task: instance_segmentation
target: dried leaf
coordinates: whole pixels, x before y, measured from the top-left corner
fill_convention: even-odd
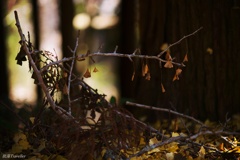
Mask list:
[[[166,68],[173,68],[173,65],[171,61],[167,61],[164,66]]]
[[[182,71],[182,69],[178,68],[176,71],[176,75],[180,75]]]
[[[204,159],[205,157],[206,152],[203,146],[201,146],[201,147],[198,153],[199,153],[199,157]]]
[[[166,159],[169,160],[174,160],[174,153],[172,152],[168,153],[166,153]]]
[[[178,80],[179,80],[179,78],[175,73],[173,80],[173,81]]]
[[[211,56],[213,53],[213,49],[211,48],[207,48],[206,52],[210,54]]]
[[[219,150],[224,151],[224,143],[221,143],[219,146]]]
[[[168,45],[167,43],[163,43],[161,47],[160,48],[162,51],[166,49],[167,49]]]
[[[95,66],[93,70],[94,74],[96,72],[98,72],[98,70]]]
[[[187,53],[184,57],[183,62],[188,62],[188,56]]]
[[[179,75],[181,74],[182,70],[183,69],[178,68],[177,70],[176,68],[176,72],[175,75],[173,79],[173,81],[178,80],[179,80]]]
[[[16,61],[17,59],[17,64],[20,65],[22,65],[22,61],[26,61],[27,59],[26,58],[26,54],[23,48],[23,46],[21,46],[20,50],[15,59]]]
[[[165,58],[167,61],[171,61],[172,59],[171,54],[170,56],[170,51],[168,50],[166,54]]]
[[[142,76],[145,76],[149,71],[148,65],[146,64],[144,65],[143,63],[142,68]]]
[[[30,120],[32,124],[34,124],[35,118],[36,117],[30,117],[29,120]]]
[[[150,80],[151,79],[150,72],[148,72],[146,76],[146,80]]]
[[[165,93],[166,92],[164,87],[162,83],[161,82],[161,87],[162,93]]]
[[[87,70],[83,76],[86,78],[87,78],[91,77],[91,73],[89,69],[87,69]]]
[[[135,77],[135,72],[133,72],[131,80],[133,81]]]

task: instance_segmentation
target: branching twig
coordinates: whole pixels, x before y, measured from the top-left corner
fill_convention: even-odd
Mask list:
[[[48,91],[48,89],[46,85],[44,83],[43,79],[41,75],[41,71],[39,71],[33,59],[32,58],[31,54],[32,54],[29,49],[26,43],[26,40],[21,28],[20,22],[19,20],[17,11],[14,11],[16,23],[15,25],[17,26],[19,35],[21,40],[21,45],[23,48],[28,58],[30,64],[33,69],[34,73],[35,73],[38,80],[39,84],[41,87],[43,91],[47,98],[48,102],[54,111],[63,118],[67,120],[70,120],[75,118],[73,117],[64,110],[63,109],[59,107],[55,104],[53,99]]]
[[[69,74],[68,79],[68,97],[69,109],[68,113],[69,112],[70,115],[71,113],[71,98],[70,94],[71,86],[72,78],[72,74],[75,62],[75,61],[73,58],[71,65]],[[76,54],[79,42],[79,37],[80,33],[78,30],[78,35],[76,41],[75,47],[74,50],[72,50],[70,49],[73,55],[71,56],[74,58],[76,58]]]
[[[198,120],[193,117],[177,112],[169,109],[164,108],[160,108],[146,105],[135,103],[127,101],[126,104],[127,105],[133,106],[137,107],[142,108],[153,110],[159,111],[166,112],[180,116],[188,119],[192,120],[197,123],[204,127],[208,127],[202,123],[202,122]]]
[[[203,28],[204,27],[201,27],[195,31],[194,32],[183,37],[181,39],[174,43],[169,45],[166,49],[159,53],[157,57],[161,57],[168,49],[177,44],[178,44],[183,40],[195,34]]]

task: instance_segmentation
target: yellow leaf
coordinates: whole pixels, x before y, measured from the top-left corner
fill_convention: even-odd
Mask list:
[[[34,124],[35,118],[36,117],[31,117],[29,118],[32,124]]]
[[[154,137],[149,140],[149,144],[150,146],[159,142],[156,137]]]
[[[25,150],[29,148],[30,148],[30,146],[27,140],[21,140],[17,143],[23,148],[21,149],[25,149]]]
[[[173,65],[171,61],[167,61],[164,66],[166,68],[173,68]]]
[[[87,70],[83,76],[86,78],[87,78],[91,77],[91,73],[89,69],[87,69]]]
[[[175,132],[172,132],[172,137],[176,137],[179,136],[179,133]]]
[[[206,153],[206,152],[203,146],[201,146],[201,147],[198,153],[199,153],[199,157],[202,158],[204,158]]]
[[[208,53],[211,55],[213,54],[213,49],[208,47],[206,51]]]
[[[174,160],[174,153],[170,152],[171,153],[166,153],[166,159],[169,160]]]
[[[162,51],[167,49],[168,45],[167,43],[163,43],[161,47],[160,48]]]

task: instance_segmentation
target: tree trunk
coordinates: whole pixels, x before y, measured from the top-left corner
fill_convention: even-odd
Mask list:
[[[174,75],[177,68],[176,65],[173,69],[159,68],[158,63],[152,61],[148,61],[152,80],[148,81],[143,77],[139,74],[132,83],[133,94],[131,95],[137,102],[172,109],[203,119],[209,118],[215,120],[219,119],[224,120],[227,113],[233,114],[239,112],[240,101],[237,99],[240,95],[240,67],[238,62],[240,59],[239,55],[240,45],[240,22],[236,19],[239,19],[240,15],[239,3],[235,1],[229,1],[225,0],[221,1],[212,0],[208,1],[196,1],[190,2],[183,0],[177,1],[171,0],[167,1],[163,0],[157,1],[152,0],[146,1],[134,1],[140,4],[140,18],[139,22],[140,26],[140,43],[142,54],[157,55],[160,51],[160,46],[166,42],[171,44],[179,40],[184,36],[193,32],[202,26],[204,28],[196,34],[184,40],[179,44],[171,48],[171,56],[176,58],[173,61],[182,62],[185,54],[188,53],[189,61],[186,68],[184,68],[179,81],[172,81]],[[161,82],[164,86],[167,92],[163,93],[161,92]],[[126,94],[126,87],[122,92],[123,96]],[[141,69],[141,62],[137,65]],[[150,117],[154,117],[155,113],[152,113]],[[126,72],[126,68],[121,68]],[[129,17],[122,17],[124,19]]]
[[[6,1],[1,1],[0,4],[0,38],[0,51],[1,55],[0,62],[0,76],[1,74],[0,83],[1,81],[0,86],[1,90],[0,95],[0,100],[5,99],[9,96],[9,84],[7,67],[6,60],[6,42],[5,44],[6,37],[6,33],[4,23],[4,19],[6,12],[6,10],[5,10],[7,6],[6,3]]]

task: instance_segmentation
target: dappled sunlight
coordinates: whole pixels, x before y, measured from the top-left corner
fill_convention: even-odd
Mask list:
[[[104,94],[106,95],[106,99],[109,100],[113,96],[117,98],[117,99],[119,98],[118,83],[118,78],[115,72],[116,68],[110,66],[116,65],[116,60],[115,60],[111,58],[111,60],[98,63],[94,64],[93,65],[88,67],[91,73],[91,77],[83,79],[87,82],[85,83],[87,83],[95,89],[97,89],[100,94]],[[95,67],[96,67],[98,71],[97,72],[93,72],[93,71]]]
[[[7,33],[7,59],[9,79],[10,80],[9,85],[10,93],[9,97],[14,101],[20,102],[24,102],[32,104],[36,102],[36,88],[34,84],[33,85],[33,81],[29,76],[29,70],[28,63],[23,63],[23,67],[17,66],[15,58],[20,49],[20,44],[16,42],[20,41],[15,24],[14,15],[13,11],[18,10],[22,18],[21,19],[24,25],[24,29],[27,33],[28,30],[31,33],[33,32],[32,26],[30,18],[31,18],[31,4],[26,1],[21,1],[12,7],[8,12],[8,13],[5,18],[5,24],[8,28]],[[31,34],[31,38],[32,42],[34,39],[34,35]]]

